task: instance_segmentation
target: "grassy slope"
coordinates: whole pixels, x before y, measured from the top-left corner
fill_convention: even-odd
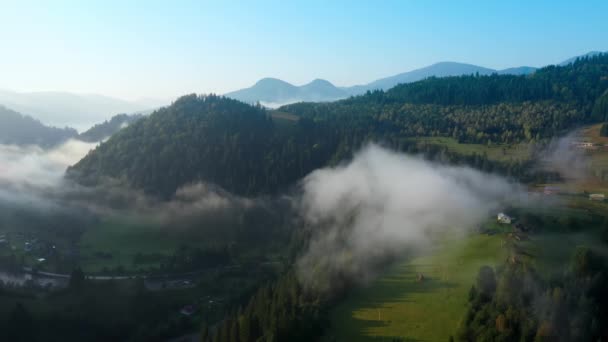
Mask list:
[[[490,159],[500,161],[520,160],[525,160],[529,158],[531,154],[531,149],[528,144],[500,145],[465,144],[458,143],[455,139],[446,137],[423,137],[414,139],[421,144],[439,145],[447,147],[452,152],[466,155],[477,154],[481,155],[486,154]]]
[[[462,241],[449,243],[425,256],[402,262],[387,270],[384,276],[374,282],[368,287],[357,290],[331,312],[332,325],[330,336],[339,341],[389,340],[393,338],[401,338],[405,341],[445,341],[455,332],[465,307],[468,291],[480,266],[484,264],[495,264],[504,260],[506,251],[500,247],[502,236],[476,235]],[[589,201],[583,191],[608,193],[608,181],[601,179],[602,172],[608,172],[608,148],[600,147],[595,150],[580,152],[587,155],[589,163],[588,176],[582,181],[559,184],[562,190],[575,192],[570,195],[551,197],[552,204],[548,207],[529,208],[537,213],[552,216],[588,216],[590,211],[599,214],[608,213],[608,202]],[[556,233],[536,235],[533,240],[523,244],[533,257],[532,262],[541,273],[547,275],[553,272],[562,272],[576,246],[584,245],[598,249],[603,248],[594,231],[583,233]],[[458,144],[453,138],[417,138],[419,142],[446,146],[452,151],[464,154],[487,154],[489,158],[497,160],[522,160],[530,157],[529,147],[525,144],[509,146],[490,146],[471,144]],[[600,124],[581,130],[580,139],[598,144],[608,144],[608,138],[599,136]],[[416,275],[419,271],[429,278],[426,282],[416,282]]]
[[[171,234],[154,225],[140,224],[130,224],[122,222],[105,221],[87,230],[81,239],[80,248],[83,259],[81,265],[86,272],[99,272],[105,267],[112,268],[121,265],[128,270],[133,267],[133,258],[138,253],[150,254],[171,255],[181,243],[187,242],[179,239],[177,234]],[[94,255],[98,252],[110,253],[112,258],[105,258]],[[156,263],[149,266],[157,266]]]
[[[454,239],[445,242],[426,255],[398,263],[392,267],[380,278],[367,287],[357,290],[333,310],[331,316],[332,325],[330,336],[335,337],[337,341],[362,341],[401,338],[406,341],[445,341],[456,331],[460,319],[466,308],[468,292],[481,265],[496,265],[506,258],[505,250],[501,247],[502,236],[473,235],[469,237]],[[420,283],[416,280],[417,273],[422,273],[426,279]]]

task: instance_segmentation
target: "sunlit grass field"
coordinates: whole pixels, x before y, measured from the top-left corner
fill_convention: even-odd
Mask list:
[[[421,137],[415,139],[418,143],[423,144],[438,145],[447,147],[452,152],[464,155],[478,154],[481,155],[486,154],[489,159],[500,161],[520,161],[529,159],[531,156],[531,146],[525,143],[508,145],[504,144],[499,145],[495,144],[490,145],[458,143],[455,139],[447,137]]]
[[[470,287],[474,282],[479,268],[484,265],[496,265],[504,261],[507,256],[505,248],[501,247],[502,235],[475,235],[450,239],[442,242],[421,256],[399,262],[387,270],[385,274],[368,286],[354,291],[349,297],[332,311],[330,333],[327,340],[344,341],[368,341],[400,339],[407,341],[445,341],[456,332],[461,318],[465,311]],[[416,280],[419,272],[425,277],[423,281]]]

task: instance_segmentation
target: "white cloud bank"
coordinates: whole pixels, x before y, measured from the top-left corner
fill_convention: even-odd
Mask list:
[[[313,230],[313,237],[308,249],[298,262],[298,270],[304,283],[326,290],[335,285],[336,277],[360,278],[368,275],[376,263],[392,254],[401,252],[408,246],[419,245],[429,242],[429,234],[435,231],[448,231],[461,232],[475,227],[506,204],[518,199],[522,194],[520,187],[499,177],[482,173],[466,167],[450,167],[426,161],[421,158],[398,154],[374,145],[370,145],[357,154],[348,165],[317,170],[303,180],[303,195],[300,206],[305,221]]]
[[[75,164],[99,144],[70,140],[56,147],[48,150],[35,146],[0,145],[0,202],[39,208],[54,208],[77,213],[91,212],[100,215],[128,215],[150,219],[165,223],[177,220],[187,220],[194,217],[224,210],[235,210],[248,208],[254,206],[254,201],[232,195],[216,187],[201,183],[190,184],[178,189],[171,201],[163,201],[145,194],[140,190],[130,188],[115,180],[109,179],[100,185],[92,187],[82,186],[64,178],[65,172],[68,167]]]
[[[96,143],[88,143],[77,140],[69,140],[64,143],[56,147],[49,150],[45,150],[37,146],[29,146],[23,147],[12,145],[0,145],[0,185],[10,185],[15,189],[22,189],[26,187],[48,187],[55,186],[60,182],[67,167],[74,164],[88,153],[92,149],[98,144]]]

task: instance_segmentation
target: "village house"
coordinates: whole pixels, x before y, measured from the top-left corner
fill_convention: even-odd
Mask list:
[[[506,224],[511,224],[512,218],[509,216],[503,213],[499,213],[497,216],[497,220],[499,223]]]
[[[590,200],[600,201],[604,201],[605,197],[605,195],[603,194],[596,193],[594,194],[590,194],[589,197]]]
[[[595,147],[593,143],[591,142],[581,141],[577,141],[572,143],[573,146],[580,149],[594,149]]]

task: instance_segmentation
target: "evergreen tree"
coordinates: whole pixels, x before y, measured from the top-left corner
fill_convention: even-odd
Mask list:
[[[83,289],[85,284],[85,275],[81,268],[77,268],[72,271],[72,272],[70,276],[69,283],[69,285],[68,285],[70,289],[78,291]]]

